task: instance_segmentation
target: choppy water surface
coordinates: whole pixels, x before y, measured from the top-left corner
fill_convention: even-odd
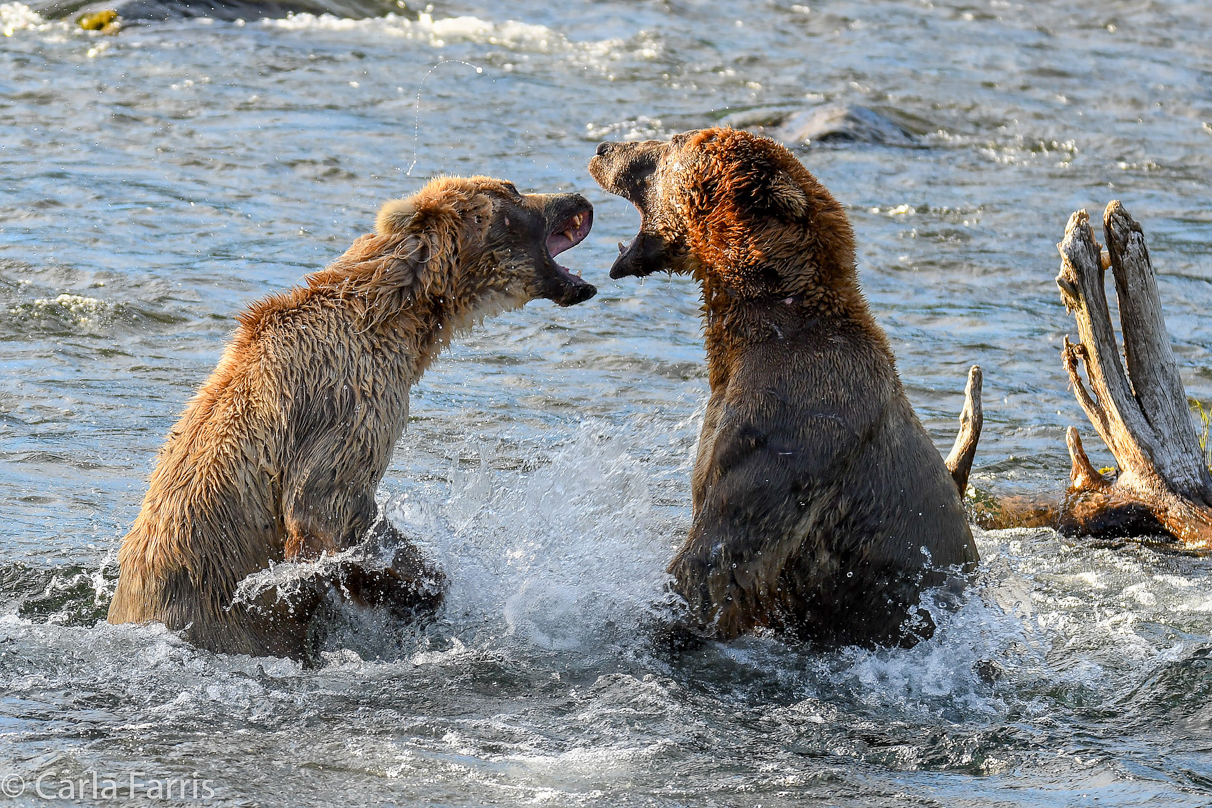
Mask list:
[[[849,208],[859,236],[863,286],[894,344],[913,403],[942,447],[950,443],[966,366],[986,368],[986,425],[973,482],[1000,491],[1053,487],[1067,476],[1063,427],[1086,424],[1068,391],[1057,349],[1071,325],[1053,286],[1057,242],[1069,212],[1120,198],[1147,230],[1188,392],[1212,399],[1212,47],[1212,10],[1202,2],[679,2],[571,1],[552,6],[534,2],[452,3],[367,21],[304,17],[244,25],[191,20],[132,27],[110,38],[41,19],[19,4],[0,5],[0,500],[0,769],[27,778],[199,778],[210,781],[212,804],[653,805],[1207,805],[1212,799],[1212,582],[1207,561],[1138,549],[1081,546],[1044,531],[980,534],[983,568],[966,604],[916,649],[825,653],[756,639],[672,658],[649,639],[664,610],[662,570],[688,525],[688,472],[706,387],[694,290],[684,282],[611,283],[605,269],[638,220],[627,204],[598,192],[583,168],[598,139],[664,136],[752,106],[840,101],[868,105],[908,123],[922,136],[919,148],[816,148],[799,156]],[[564,311],[544,303],[499,318],[458,344],[414,392],[411,422],[381,491],[388,513],[441,560],[454,583],[438,624],[415,631],[353,615],[321,668],[197,652],[162,630],[98,625],[113,585],[115,548],[137,511],[155,451],[182,405],[213,366],[240,307],[324,265],[371,225],[377,205],[441,173],[494,173],[533,190],[580,189],[598,206],[594,234],[568,259],[602,289],[590,304]],[[414,139],[417,85],[441,59],[459,59],[427,75]]]

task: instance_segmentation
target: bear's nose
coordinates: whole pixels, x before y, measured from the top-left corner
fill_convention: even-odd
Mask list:
[[[596,152],[596,156],[605,156],[612,146],[613,144],[609,142],[603,142],[598,145]]]

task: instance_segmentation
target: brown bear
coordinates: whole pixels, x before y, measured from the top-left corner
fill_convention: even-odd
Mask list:
[[[948,581],[948,571],[971,566],[979,559],[956,484],[905,396],[887,339],[871,315],[857,282],[852,228],[840,204],[786,149],[769,139],[724,127],[680,134],[668,142],[601,143],[588,169],[603,189],[628,199],[641,213],[640,231],[629,245],[621,245],[610,277],[644,276],[659,270],[692,276],[701,284],[710,392],[692,480],[692,527],[668,569],[700,633],[723,640],[763,630],[824,645],[912,643],[933,633],[933,620],[918,606],[920,589]]]
[[[218,366],[187,407],[162,448],[140,513],[119,551],[120,576],[108,617],[110,623],[160,621],[198,646],[220,652],[310,657],[309,622],[329,592],[408,615],[436,608],[441,601],[443,577],[385,519],[377,518],[374,494],[407,420],[409,390],[453,336],[485,317],[545,297],[564,307],[591,299],[597,289],[555,262],[554,256],[584,240],[592,224],[592,207],[577,194],[523,195],[508,181],[476,177],[435,179],[410,198],[386,203],[378,215],[375,233],[362,236],[328,268],[307,277],[307,284],[256,303],[239,317],[239,325]],[[271,589],[247,603],[236,597],[240,581],[276,562],[318,559],[360,546],[388,547],[388,562],[378,561],[376,551],[347,553],[307,589],[291,598]]]

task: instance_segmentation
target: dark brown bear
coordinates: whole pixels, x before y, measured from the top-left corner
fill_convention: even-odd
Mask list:
[[[553,256],[583,240],[591,228],[592,208],[579,194],[520,195],[510,182],[477,177],[435,179],[412,198],[386,203],[379,215],[375,234],[362,236],[331,267],[307,277],[307,285],[261,301],[240,316],[238,329],[216,369],[187,407],[160,453],[141,511],[119,550],[120,578],[109,612],[110,623],[159,621],[199,646],[220,652],[308,657],[310,621],[328,591],[408,615],[436,608],[443,596],[442,577],[390,523],[377,517],[374,495],[407,420],[409,389],[452,338],[486,316],[544,297],[566,306],[589,299],[597,290],[555,262]],[[365,553],[322,568],[321,576],[291,598],[272,588],[250,603],[237,600],[239,582],[277,562],[311,560],[348,551],[364,541]]]
[[[969,567],[979,559],[954,480],[905,396],[887,339],[871,315],[857,282],[853,233],[842,207],[786,149],[771,140],[743,132],[718,128],[676,135],[670,142],[602,143],[589,170],[602,187],[631,201],[641,212],[640,232],[615,260],[610,277],[644,276],[657,271],[691,275],[701,283],[710,391],[693,478],[693,521],[689,537],[668,567],[677,590],[705,635],[725,640],[764,629],[823,644],[911,644],[933,632],[931,616],[918,607],[920,589],[946,582],[950,571]]]

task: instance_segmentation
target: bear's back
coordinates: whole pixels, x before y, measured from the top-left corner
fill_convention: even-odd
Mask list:
[[[976,552],[956,485],[904,394],[885,337],[868,317],[836,316],[805,318],[776,309],[768,311],[762,339],[733,340],[728,354],[714,357],[721,372],[706,413],[694,481],[695,520],[690,538],[678,559],[707,558],[721,542],[727,555],[754,577],[776,577],[771,614],[726,617],[740,634],[750,625],[772,625],[811,639],[842,642],[893,642],[922,585],[938,585],[947,576],[931,571],[975,562]],[[713,565],[674,562],[675,575],[694,577]],[[685,594],[693,591],[699,582],[682,580],[677,587]]]

